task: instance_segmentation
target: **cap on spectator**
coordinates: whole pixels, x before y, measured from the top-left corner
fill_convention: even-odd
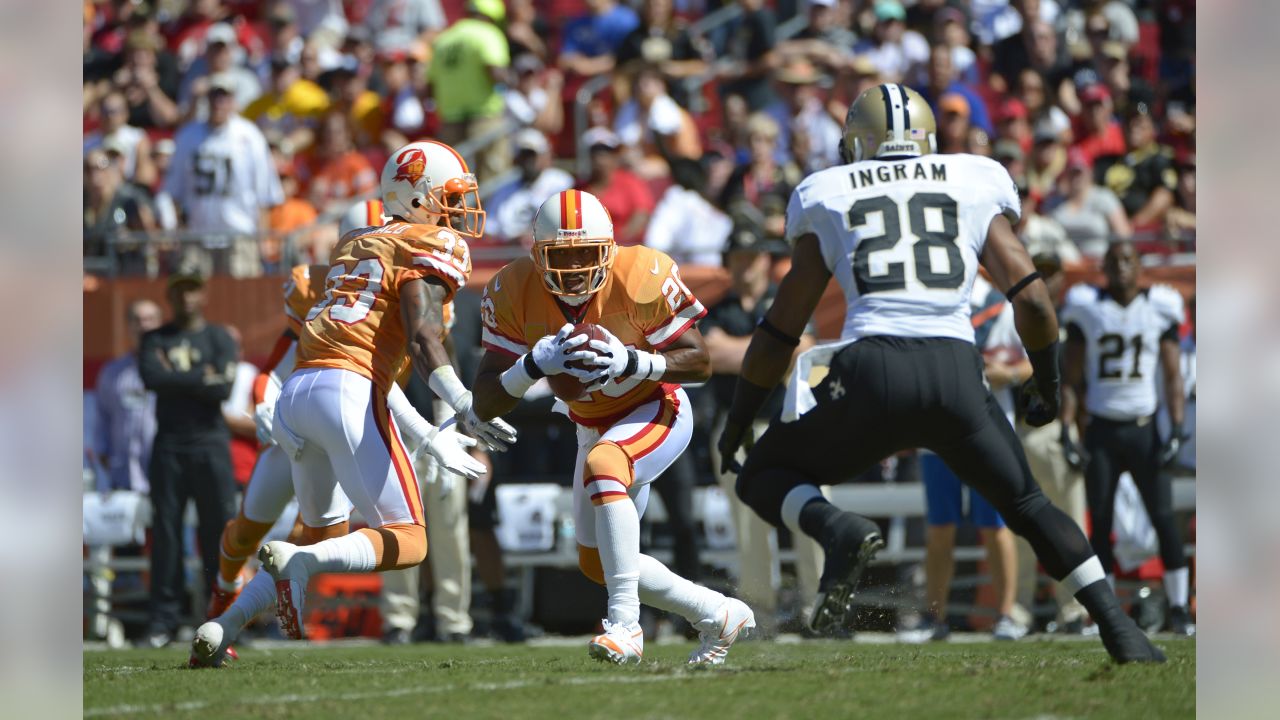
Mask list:
[[[481,15],[485,16],[495,23],[500,24],[505,22],[506,16],[506,8],[503,0],[469,0],[468,7]]]
[[[791,251],[789,246],[784,240],[766,238],[762,227],[756,222],[740,217],[735,223],[727,239],[723,251],[726,255],[736,252],[768,253],[772,255],[787,255]]]
[[[550,145],[544,134],[538,130],[533,128],[525,128],[516,133],[513,140],[514,147],[517,152],[524,151],[531,151],[540,155],[550,152]]]
[[[998,161],[1004,160],[1015,161],[1022,161],[1025,157],[1024,153],[1018,142],[1014,140],[1005,138],[997,141],[993,147],[992,156]]]
[[[862,55],[855,56],[849,66],[849,70],[856,76],[874,76],[879,74],[879,70],[872,59],[863,53]]]
[[[1044,118],[1036,123],[1033,130],[1033,143],[1052,142],[1056,142],[1061,138],[1058,129],[1050,119]]]
[[[160,40],[151,33],[142,29],[138,29],[130,32],[126,39],[124,47],[125,51],[146,50],[154,52],[159,51],[162,46]]]
[[[836,0],[809,0],[808,5],[810,7],[824,7],[831,8],[836,6],[837,4]]]
[[[787,61],[777,72],[775,76],[781,83],[799,85],[808,85],[817,83],[820,78],[820,74],[815,66],[805,58],[793,57]]]
[[[958,114],[966,118],[970,117],[971,111],[970,105],[967,99],[962,95],[958,93],[946,93],[939,99],[938,103],[939,111],[943,114],[949,112]]]
[[[1021,100],[1014,98],[1009,98],[1002,102],[999,106],[996,114],[997,122],[1002,122],[1014,119],[1020,119],[1024,120],[1028,118],[1028,112],[1026,106]]]
[[[1100,48],[1100,57],[1118,61],[1123,61],[1127,60],[1128,54],[1127,49],[1124,43],[1117,41],[1107,41],[1102,44]]]
[[[196,263],[181,263],[169,276],[167,280],[167,285],[169,290],[182,285],[194,285],[198,287],[205,285],[206,279],[202,270]]]
[[[590,149],[602,146],[612,150],[618,149],[622,144],[620,138],[611,130],[605,127],[601,126],[589,129],[582,136],[583,144]]]
[[[113,134],[103,139],[100,146],[104,153],[117,155],[123,157],[127,154],[127,148],[120,138]]]
[[[963,11],[958,8],[950,6],[945,6],[937,10],[934,16],[934,22],[936,27],[941,27],[951,22],[955,22],[963,25],[967,25],[967,20]]]
[[[271,56],[270,63],[271,72],[280,72],[293,66],[293,64],[288,57],[282,54]]]
[[[1086,104],[1099,103],[1111,100],[1111,94],[1108,88],[1102,83],[1094,83],[1084,88],[1080,93],[1080,99]]]
[[[214,44],[239,45],[235,30],[227,23],[219,22],[210,26],[205,35],[205,39],[206,47]]]
[[[208,81],[210,94],[216,91],[234,94],[237,86],[235,78],[231,73],[225,72],[210,75]]]
[[[529,73],[538,72],[544,69],[544,64],[538,56],[532,53],[523,53],[515,58],[512,65],[517,74],[523,75]]]
[[[171,155],[175,152],[176,144],[172,138],[162,138],[157,140],[152,149],[153,154]]]
[[[904,7],[899,0],[878,0],[874,6],[874,13],[876,20],[881,22],[890,20],[905,21],[906,17],[906,12]]]
[[[1072,148],[1068,151],[1067,158],[1067,169],[1072,170],[1076,169],[1081,170],[1091,170],[1093,165],[1088,155],[1078,148]]]

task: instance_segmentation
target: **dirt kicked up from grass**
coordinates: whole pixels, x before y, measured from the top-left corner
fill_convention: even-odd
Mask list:
[[[93,718],[342,718],[368,720],[387,717],[464,719],[475,718],[578,720],[585,718],[700,718],[736,720],[751,718],[895,718],[1194,717],[1196,696],[1194,639],[1157,639],[1170,661],[1160,666],[1115,666],[1097,641],[1025,641],[1014,643],[903,645],[838,642],[740,643],[733,648],[726,666],[693,670],[684,665],[692,643],[649,646],[642,665],[619,668],[589,660],[585,647],[420,645],[393,647],[344,645],[244,648],[240,661],[220,670],[187,670],[185,648],[84,652],[84,715]]]

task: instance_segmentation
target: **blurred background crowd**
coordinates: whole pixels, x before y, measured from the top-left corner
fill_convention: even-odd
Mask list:
[[[645,540],[671,551],[676,571],[693,579],[721,551],[742,550],[730,564],[752,606],[777,611],[776,627],[798,627],[806,581],[746,561],[790,544],[747,527],[755,518],[728,504],[732,482],[713,473],[712,447],[750,332],[768,304],[789,250],[783,240],[785,208],[792,190],[806,174],[838,163],[845,111],[860,91],[885,81],[906,83],[925,95],[937,118],[939,151],[984,154],[1006,165],[1022,196],[1023,216],[1016,228],[1044,274],[1095,270],[1110,241],[1131,238],[1149,268],[1194,270],[1196,245],[1195,0],[108,0],[84,1],[84,252],[87,326],[95,291],[117,283],[108,340],[95,345],[132,358],[140,334],[162,323],[160,307],[137,298],[164,296],[163,279],[196,266],[217,320],[262,321],[268,329],[243,327],[246,342],[225,414],[237,481],[247,480],[256,447],[244,395],[280,326],[278,289],[237,298],[240,279],[282,275],[298,263],[325,263],[344,215],[360,200],[377,196],[379,173],[388,153],[411,139],[436,138],[454,145],[477,173],[487,217],[486,236],[472,244],[477,279],[527,251],[534,212],[547,197],[573,186],[595,193],[612,215],[619,244],[646,244],[672,254],[690,278],[719,278],[704,327],[717,378],[691,391],[699,416],[691,448],[659,483],[663,508]],[[92,356],[86,341],[86,462],[98,489],[146,493],[155,402],[134,372]],[[567,483],[574,442],[568,421],[548,414],[551,398],[534,392],[511,416],[523,438],[510,452],[492,456],[494,484],[469,489],[470,523],[486,530],[484,582],[499,609],[512,609],[493,529],[495,484]],[[571,567],[525,577],[522,615],[567,628],[564,588],[593,592]],[[459,292],[454,336],[463,378],[471,378],[479,346],[478,295]],[[1036,589],[1034,562],[1017,598],[1024,628],[1054,622],[1051,592]],[[919,480],[919,460],[909,455],[887,460],[863,479],[867,484]],[[1014,569],[1004,567],[1000,600],[987,597],[986,627],[1013,604]],[[918,562],[895,566],[881,581],[922,583]],[[917,517],[898,528],[918,547],[924,532]],[[839,323],[816,324],[806,343],[838,334]],[[430,392],[418,386],[409,395],[430,418]],[[1194,324],[1185,343],[1194,372]],[[810,561],[795,552],[796,575]],[[958,544],[979,542],[971,531]]]

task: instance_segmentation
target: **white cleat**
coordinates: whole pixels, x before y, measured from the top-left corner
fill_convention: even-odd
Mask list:
[[[642,662],[643,646],[643,632],[638,622],[628,624],[612,623],[608,619],[601,621],[605,632],[592,639],[589,644],[589,654],[592,658],[602,661],[606,660],[617,664],[638,663]]]
[[[699,633],[702,645],[689,656],[688,663],[692,665],[719,665],[723,663],[730,647],[739,637],[746,637],[756,625],[753,611],[743,602],[734,598],[726,598],[725,602],[713,615],[694,624]]]
[[[222,667],[227,659],[238,660],[238,655],[231,645],[235,638],[235,634],[215,620],[203,623],[196,631],[193,641],[188,666],[194,668],[208,667],[213,668]]]
[[[304,557],[297,557],[298,546],[282,541],[272,541],[263,545],[257,554],[264,568],[275,580],[276,590],[276,611],[282,632],[290,639],[304,639],[303,629],[302,614],[305,602],[305,594],[310,573],[309,569],[303,561]]]

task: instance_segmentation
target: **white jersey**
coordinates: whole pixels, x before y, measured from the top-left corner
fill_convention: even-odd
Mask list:
[[[809,232],[818,236],[826,264],[845,292],[847,307],[842,339],[850,340],[879,335],[903,337],[943,337],[975,342],[970,317],[970,297],[990,223],[1001,212],[1015,222],[1021,211],[1015,184],[1002,166],[988,158],[965,154],[943,155],[931,154],[916,159],[864,161],[823,170],[807,177],[794,191],[787,209],[786,234],[790,242]]]
[[[186,214],[188,227],[196,231],[254,234],[266,228],[259,228],[260,211],[284,202],[283,192],[266,139],[255,124],[237,115],[218,128],[211,128],[206,122],[193,122],[182,128],[176,136],[175,151],[163,189]]]
[[[1139,293],[1128,306],[1121,306],[1103,289],[1086,285],[1076,285],[1068,291],[1061,316],[1070,338],[1078,331],[1085,344],[1086,407],[1090,414],[1118,421],[1134,420],[1152,415],[1158,405],[1156,384],[1160,342],[1163,337],[1170,336],[1176,341],[1176,333],[1184,318],[1182,297],[1170,286],[1156,285]]]

